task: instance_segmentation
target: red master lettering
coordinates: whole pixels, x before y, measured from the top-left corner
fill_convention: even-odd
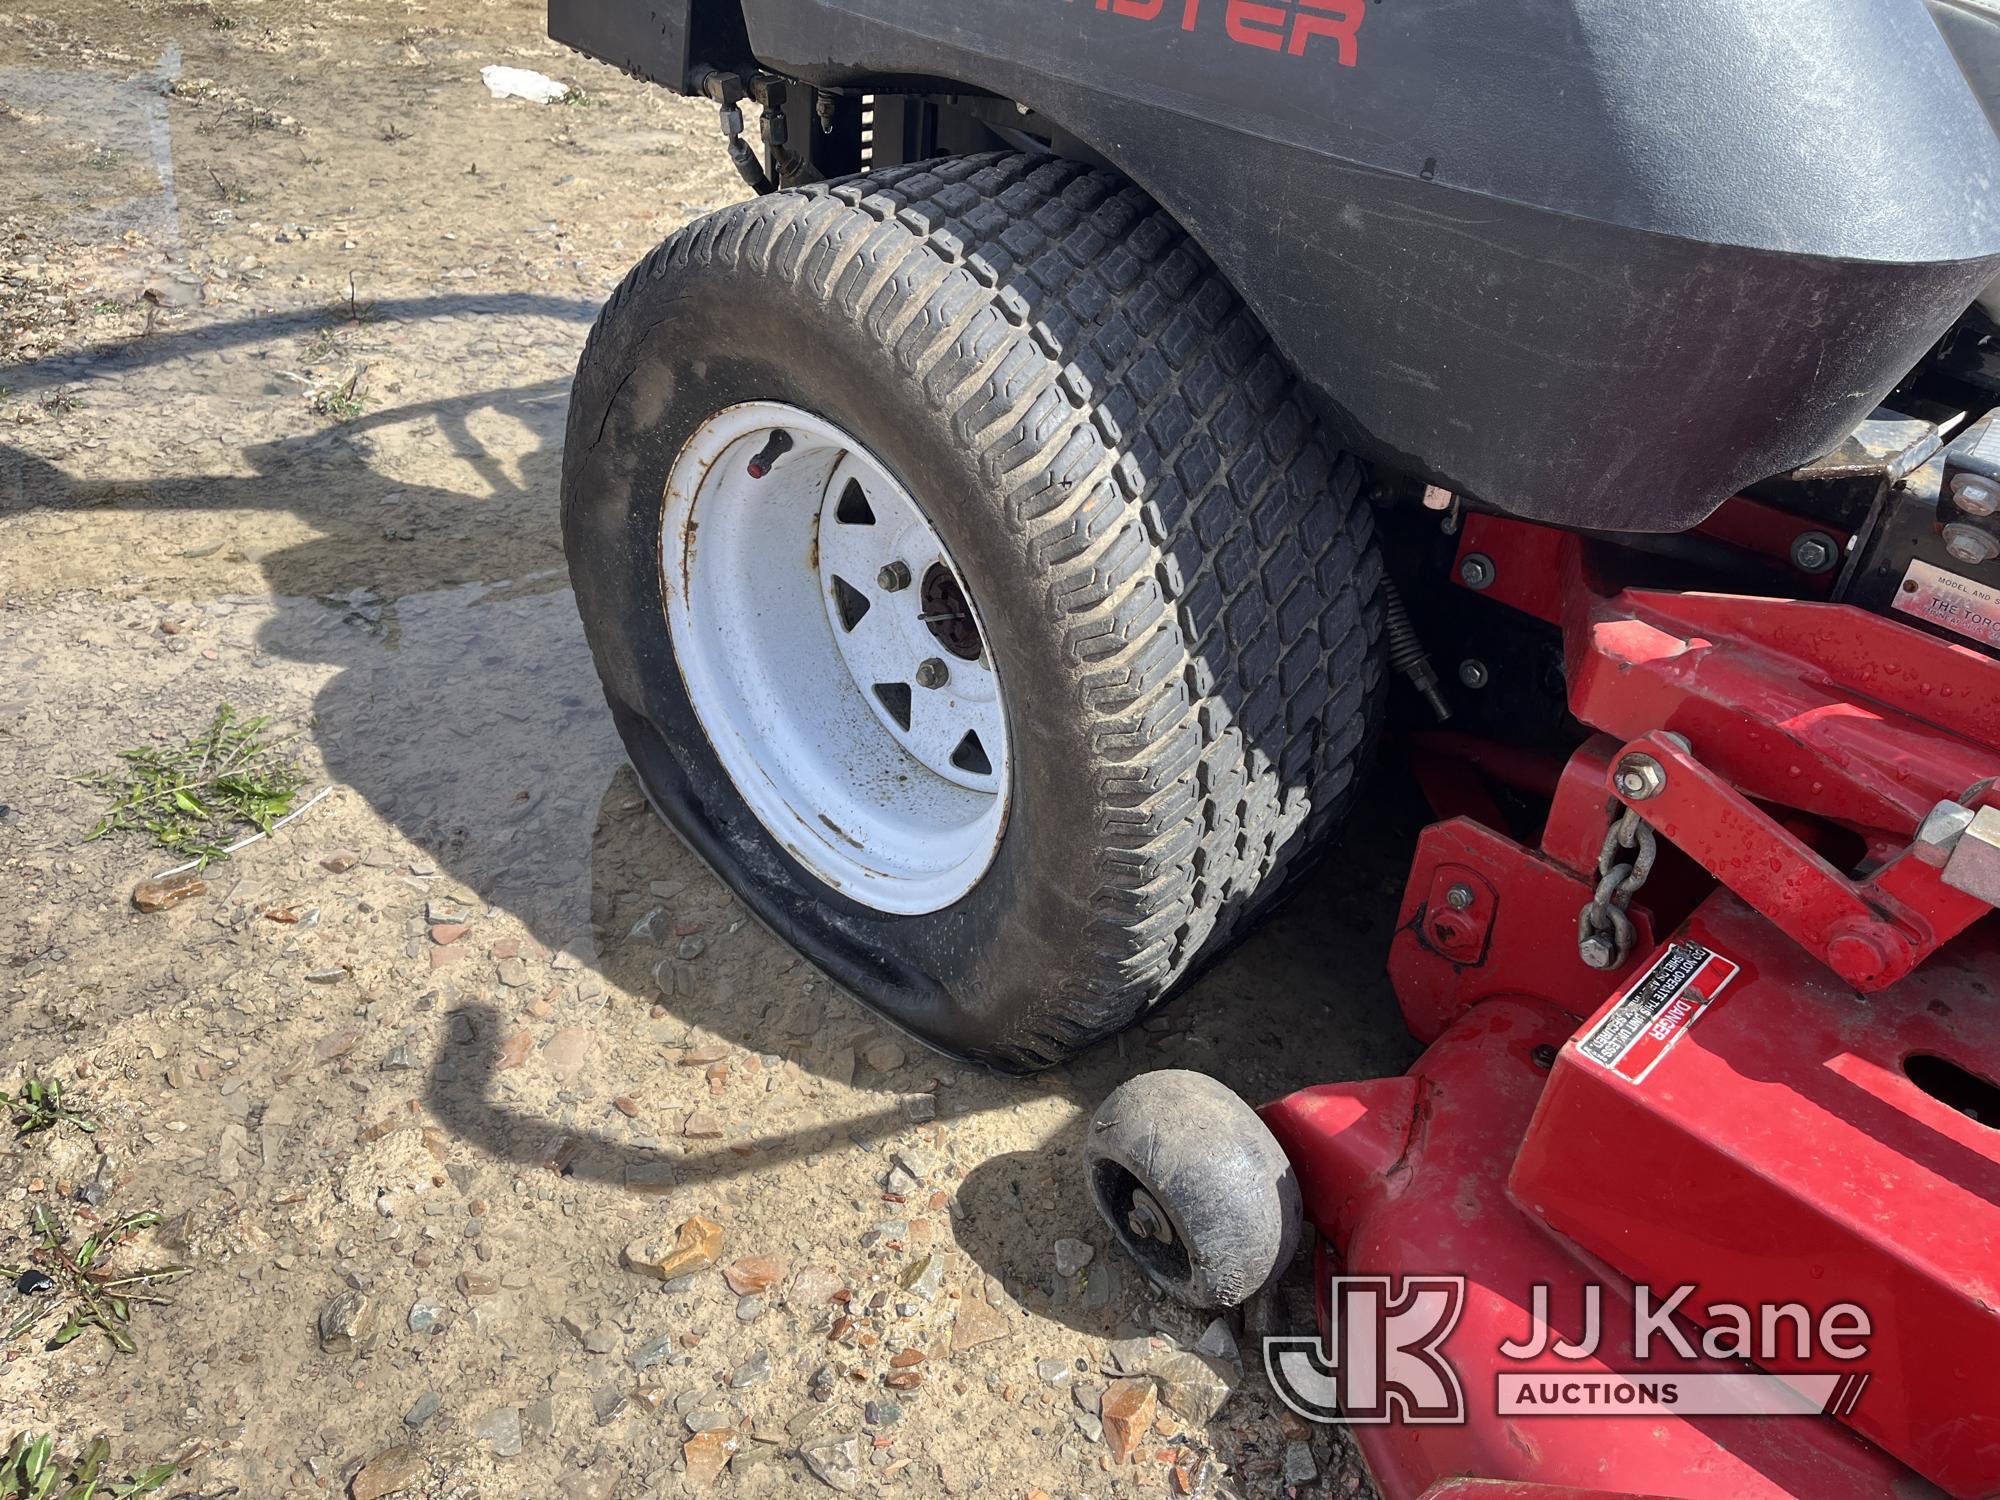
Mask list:
[[[1366,13],[1366,0],[1206,0],[1211,12],[1222,10],[1222,30],[1231,42],[1302,57],[1316,38],[1320,40],[1319,52],[1333,46],[1341,66],[1356,67],[1358,55],[1358,32]],[[1094,9],[1144,22],[1157,22],[1167,13],[1169,0],[1094,0]],[[1176,0],[1180,30],[1192,32],[1200,25],[1204,0]]]

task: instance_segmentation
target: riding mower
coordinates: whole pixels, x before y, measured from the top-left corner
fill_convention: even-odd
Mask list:
[[[1288,894],[1338,829],[1386,735],[1430,800],[1386,964],[1422,1056],[1404,1077],[1310,1088],[1255,1109],[1199,1074],[1144,1074],[1113,1093],[1090,1125],[1088,1182],[1115,1235],[1158,1284],[1196,1307],[1258,1297],[1315,1228],[1320,1335],[1266,1341],[1272,1383],[1302,1415],[1351,1422],[1383,1495],[1986,1496],[2000,1490],[2000,463],[2000,12],[1990,0],[1520,0],[550,0],[555,38],[720,109],[725,146],[753,194],[674,233],[615,290],[580,357],[564,454],[563,531],[580,609],[617,725],[653,804],[761,920],[890,1020],[945,1051],[1015,1071],[1051,1066],[1166,1001]]]

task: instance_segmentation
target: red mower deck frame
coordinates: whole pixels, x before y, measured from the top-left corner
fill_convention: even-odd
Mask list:
[[[1430,1048],[1405,1077],[1303,1090],[1261,1111],[1292,1161],[1329,1272],[1467,1277],[1464,1311],[1442,1347],[1466,1391],[1464,1423],[1362,1425],[1356,1432],[1385,1496],[1399,1500],[1466,1476],[1621,1495],[1879,1497],[1937,1487],[1958,1498],[2000,1494],[2000,948],[1986,843],[1955,858],[1968,811],[1990,804],[2000,768],[2000,662],[1852,607],[1786,600],[1617,590],[1592,577],[1579,539],[1515,522],[1473,517],[1460,544],[1488,594],[1562,628],[1572,712],[1599,733],[1563,769],[1536,849],[1467,816],[1433,825],[1420,840],[1389,965],[1409,1025]],[[1576,1378],[1613,1372],[1744,1373],[1785,1374],[1823,1416],[1501,1415],[1497,1383],[1525,1371]],[[1631,809],[1679,852],[1634,903],[1632,953],[1610,972],[1578,957],[1576,915],[1593,894],[1608,817]],[[1869,1333],[1800,1356],[1795,1338],[1744,1342],[1706,1308],[1798,1303],[1808,1324],[1841,1302],[1867,1310]],[[1548,1287],[1546,1327],[1565,1340],[1583,1337],[1585,1287],[1602,1287],[1601,1343],[1589,1359],[1503,1358],[1500,1343],[1527,1337],[1534,1286]],[[1700,1356],[1690,1363],[1661,1339],[1641,1358],[1630,1343],[1634,1298],[1656,1304],[1687,1285],[1674,1325]],[[1490,774],[1537,774],[1474,750]]]

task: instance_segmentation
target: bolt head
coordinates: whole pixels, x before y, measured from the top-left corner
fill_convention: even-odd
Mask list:
[[[899,560],[887,564],[878,571],[877,580],[878,587],[889,592],[898,591],[907,587],[912,579],[908,564]]]
[[[1906,968],[1907,950],[1894,931],[1883,924],[1855,920],[1829,936],[1825,950],[1825,961],[1843,978],[1856,986],[1872,986],[1896,976]]]
[[[1495,575],[1495,568],[1491,559],[1483,554],[1473,553],[1467,555],[1460,564],[1459,573],[1460,579],[1466,586],[1475,590],[1483,590],[1491,584]]]
[[[1991,516],[2000,510],[2000,482],[1981,475],[1962,473],[1954,477],[1951,488],[1951,498],[1958,509],[1974,516]]]
[[[1831,537],[1819,532],[1808,532],[1799,536],[1792,545],[1791,556],[1794,565],[1802,571],[1810,573],[1823,573],[1835,564],[1839,557],[1838,546]]]
[[[1489,670],[1483,661],[1470,657],[1460,663],[1458,669],[1459,679],[1464,686],[1473,689],[1483,688],[1490,679]]]
[[[943,687],[949,679],[949,671],[943,659],[933,657],[920,663],[915,674],[917,684],[927,689],[937,689]]]
[[[1612,967],[1616,958],[1615,947],[1608,938],[1593,936],[1579,944],[1579,956],[1586,965],[1594,969],[1604,970]]]
[[[1454,910],[1463,911],[1472,906],[1476,895],[1470,886],[1459,882],[1448,889],[1446,896],[1446,904]]]
[[[2000,540],[1978,527],[1962,523],[1952,523],[1943,528],[1943,538],[1947,552],[1956,561],[1971,566],[1982,565],[2000,555]]]

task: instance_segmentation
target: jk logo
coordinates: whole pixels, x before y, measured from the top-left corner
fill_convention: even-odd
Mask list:
[[[1446,1276],[1337,1276],[1331,1279],[1328,1348],[1312,1337],[1274,1337],[1264,1340],[1265,1369],[1275,1389],[1292,1411],[1317,1422],[1451,1424],[1465,1421],[1464,1394],[1457,1373],[1439,1348],[1464,1312],[1466,1279]]]

